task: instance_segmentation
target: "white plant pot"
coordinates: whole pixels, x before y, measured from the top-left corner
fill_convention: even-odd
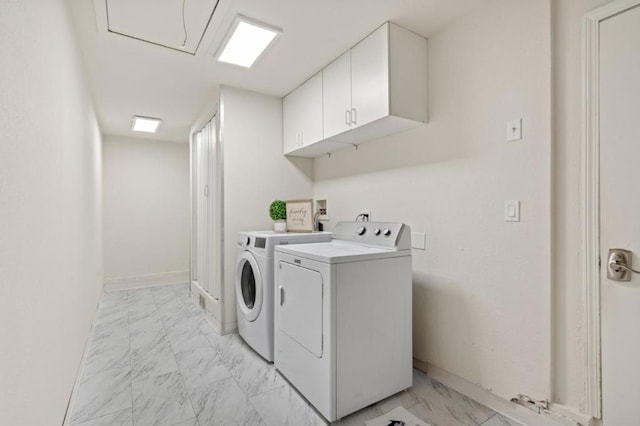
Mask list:
[[[276,232],[283,233],[287,232],[287,225],[285,221],[278,221],[274,222],[274,231]]]

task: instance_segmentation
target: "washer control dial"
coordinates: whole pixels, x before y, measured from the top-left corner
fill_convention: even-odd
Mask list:
[[[384,228],[382,232],[384,236],[390,236],[391,232],[391,230],[387,228]]]
[[[366,231],[366,228],[364,226],[360,226],[356,231],[357,235],[364,235]]]
[[[374,234],[374,235],[378,236],[379,234],[380,236],[381,230],[378,228],[377,228],[373,230]]]

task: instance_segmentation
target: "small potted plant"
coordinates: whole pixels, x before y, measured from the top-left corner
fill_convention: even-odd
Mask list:
[[[271,203],[269,210],[269,213],[272,220],[274,220],[274,232],[287,232],[286,219],[286,205],[285,201],[280,200],[276,200]]]

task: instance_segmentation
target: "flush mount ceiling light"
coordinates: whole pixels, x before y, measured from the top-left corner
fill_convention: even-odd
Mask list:
[[[146,117],[140,116],[134,116],[132,123],[132,130],[134,131],[150,133],[155,133],[157,130],[162,120],[157,118]]]
[[[216,55],[217,61],[238,65],[243,67],[250,68],[253,64],[263,53],[266,49],[282,31],[278,28],[238,15],[231,26],[223,42]]]

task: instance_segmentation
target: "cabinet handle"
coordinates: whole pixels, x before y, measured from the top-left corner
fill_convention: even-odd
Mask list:
[[[357,121],[357,112],[355,108],[352,108],[351,111],[351,117],[352,121],[350,122],[355,125]]]
[[[283,286],[279,286],[280,294],[280,305],[281,307],[284,303],[285,296],[285,292]]]
[[[349,110],[345,110],[345,122],[347,125],[351,125],[351,114]]]

